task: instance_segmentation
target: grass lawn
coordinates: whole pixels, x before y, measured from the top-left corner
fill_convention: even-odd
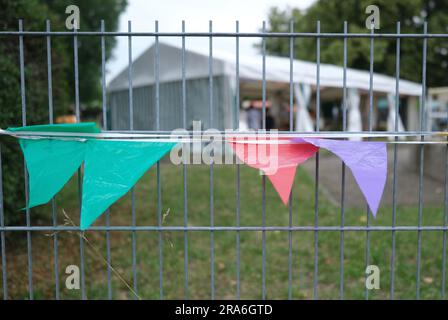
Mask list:
[[[266,282],[267,298],[284,299],[288,298],[288,232],[268,231],[266,235]],[[189,299],[210,299],[210,232],[191,230],[188,234]],[[340,273],[340,231],[321,232],[318,244],[318,295],[320,299],[339,299]],[[395,282],[395,299],[415,299],[417,263],[417,232],[402,231],[396,233]],[[157,232],[138,232],[137,237],[137,276],[138,294],[145,299],[159,299],[159,253]],[[236,297],[236,231],[215,231],[215,285],[216,299],[231,299]],[[313,297],[314,231],[293,232],[292,295],[293,299],[309,299]],[[262,290],[262,233],[253,231],[241,231],[241,299],[260,299]],[[165,299],[181,299],[185,298],[184,283],[184,232],[165,232],[163,236],[163,290]],[[346,231],[345,236],[344,290],[346,299],[364,299],[366,232]],[[423,232],[421,263],[421,298],[441,298],[443,232]],[[43,299],[54,299],[53,237],[44,232],[32,232],[34,298]],[[210,226],[209,166],[190,165],[187,174],[188,196],[188,225],[193,226]],[[214,172],[215,226],[234,226],[236,222],[236,166],[216,166]],[[168,212],[163,222],[167,226],[182,226],[184,210],[183,199],[183,167],[162,162],[161,168],[163,213]],[[9,298],[26,299],[28,295],[26,233],[20,233],[13,237],[7,236],[7,262]],[[241,226],[260,226],[262,222],[262,179],[256,170],[241,165]],[[381,271],[381,289],[368,292],[371,299],[389,299],[390,282],[391,232],[371,231],[370,263],[378,265]],[[306,172],[299,168],[293,192],[293,225],[311,227],[314,223],[314,182]],[[153,167],[135,187],[137,225],[157,225],[156,207],[157,201],[156,171]],[[86,244],[85,284],[88,299],[107,299],[107,268],[100,256]],[[65,266],[72,264],[79,265],[79,237],[77,233],[61,232],[59,236],[59,266],[61,299],[81,298],[81,291],[65,289]],[[112,265],[132,287],[133,282],[131,233],[119,231],[111,233]],[[271,226],[289,226],[289,209],[283,205],[271,185],[267,181],[266,208],[266,225]],[[63,224],[62,208],[78,224],[79,218],[76,176],[57,197],[58,219]],[[319,200],[319,226],[340,226],[340,207],[332,204],[320,193]],[[131,196],[128,194],[111,208],[111,225],[131,225]],[[397,213],[397,226],[417,225],[418,212],[416,207],[399,207]],[[443,225],[443,204],[439,208],[424,207],[423,224],[437,226]],[[366,209],[346,209],[346,226],[366,225]],[[118,299],[130,299],[134,296],[121,280],[112,275],[113,298]],[[105,233],[88,231],[85,237],[106,257]],[[392,208],[382,206],[372,226],[391,226]],[[51,207],[46,205],[47,217],[37,219],[31,210],[33,225],[51,223]],[[102,226],[106,222],[103,216],[97,224]]]

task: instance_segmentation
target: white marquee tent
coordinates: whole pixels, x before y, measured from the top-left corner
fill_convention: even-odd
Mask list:
[[[212,127],[220,129],[233,128],[241,107],[235,105],[236,75],[236,55],[232,53],[214,51],[212,56],[213,82],[213,123],[209,123],[209,52],[189,49],[185,51],[186,105],[187,127],[194,120],[201,120],[205,127]],[[160,130],[171,130],[182,126],[182,48],[166,43],[159,42],[159,64]],[[155,129],[155,46],[153,45],[132,63],[135,129],[150,130]],[[309,114],[311,95],[316,89],[316,64],[312,62],[293,60],[293,71],[294,93],[297,105],[295,129],[299,131],[312,131],[314,126]],[[362,131],[360,96],[367,94],[370,87],[370,72],[348,68],[346,74],[346,85],[348,89],[348,131]],[[127,68],[109,82],[108,88],[110,107],[110,121],[112,129],[126,129],[129,121],[128,91],[129,87],[128,69]],[[251,56],[239,56],[239,68],[240,96],[243,97],[246,92],[252,94],[257,91],[261,97],[261,85],[263,78],[261,55]],[[266,56],[265,79],[267,83],[268,97],[271,90],[286,90],[289,95],[290,71],[290,58]],[[334,88],[342,95],[343,81],[343,67],[321,63],[320,68],[320,90]],[[373,93],[388,97],[389,110],[394,110],[396,79],[389,76],[373,73]],[[422,92],[421,84],[399,79],[400,97],[411,98],[414,102],[408,104],[408,108],[417,108],[417,101]],[[388,121],[388,130],[394,129],[395,117],[394,112],[389,112]],[[404,130],[401,119],[399,119],[399,129]]]

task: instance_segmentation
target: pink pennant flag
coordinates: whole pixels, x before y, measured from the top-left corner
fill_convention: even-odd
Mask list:
[[[267,176],[273,185],[285,205],[287,204],[294,180],[297,166],[305,161],[316,153],[319,148],[310,143],[297,143],[279,144],[278,141],[286,141],[280,139],[277,141],[260,143],[254,142],[243,142],[229,141],[229,143],[239,159],[249,166],[263,171]]]

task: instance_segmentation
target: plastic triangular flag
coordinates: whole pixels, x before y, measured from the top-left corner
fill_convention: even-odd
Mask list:
[[[132,187],[143,175],[146,171],[176,145],[176,143],[166,142],[106,141],[108,140],[88,140],[85,159],[82,200],[81,219],[81,229],[85,230],[112,204],[129,191]]]
[[[76,140],[65,140],[44,138],[40,137],[31,139],[23,138],[19,141],[25,160],[29,176],[29,196],[27,207],[29,208],[46,203],[52,199],[62,188],[68,181],[79,167],[84,159],[85,146],[85,142]],[[36,125],[10,128],[6,130],[12,132],[54,132],[87,133],[99,133],[100,131],[94,122],[86,122],[88,123]]]
[[[233,142],[229,143],[240,160],[249,166],[263,171],[269,179],[285,205],[287,204],[292,187],[297,166],[313,156],[319,149],[313,145],[305,143],[289,143],[285,144],[275,141],[271,143],[255,143]]]
[[[85,142],[45,139],[20,139],[20,145],[25,158],[27,168],[29,176],[29,197],[27,206],[28,208],[47,203],[57,194],[73,175],[80,166],[84,159],[85,146]]]
[[[372,214],[376,216],[380,201],[383,193],[387,178],[387,151],[386,144],[382,142],[350,141],[309,138],[298,138],[293,141],[313,143],[312,144],[316,146],[324,148],[338,156],[350,169],[367,202]]]

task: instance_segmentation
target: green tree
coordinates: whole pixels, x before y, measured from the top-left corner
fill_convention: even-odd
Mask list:
[[[73,4],[78,6],[80,11],[80,31],[100,31],[100,26],[101,20],[104,20],[106,31],[116,31],[118,27],[120,13],[123,12],[127,5],[127,0],[43,0],[51,11],[60,17],[53,24],[53,29],[58,30],[66,30],[65,21],[67,14],[65,13],[66,7]],[[79,84],[80,96],[80,101],[85,106],[93,105],[100,106],[101,88],[101,54],[100,37],[78,37]],[[69,75],[68,79],[71,90],[70,91],[72,102],[74,99],[74,62],[73,39],[66,37],[67,45],[70,49],[67,53],[71,62],[68,71]],[[115,37],[106,37],[105,46],[106,61],[110,58],[112,50],[116,43]]]
[[[367,5],[376,4],[380,10],[380,29],[374,32],[387,33],[396,33],[397,21],[401,21],[401,33],[422,33],[424,20],[428,22],[428,33],[446,33],[448,22],[448,1],[410,0],[377,0],[373,2],[368,0],[343,0],[339,1],[325,0],[319,0],[306,10],[271,8],[268,18],[268,32],[288,32],[290,27],[290,21],[294,22],[294,32],[316,32],[317,20],[321,25],[321,32],[330,33],[343,33],[343,22],[347,20],[349,33],[371,33],[365,26],[365,21],[368,15],[364,12]],[[448,66],[448,45],[445,39],[430,38],[428,42],[427,61],[427,85],[432,86],[439,86],[448,85],[446,74]],[[422,61],[423,39],[402,38],[401,43],[401,77],[410,80],[420,82],[422,75]],[[396,39],[374,39],[374,71],[391,75],[395,74]],[[349,67],[364,69],[368,69],[370,60],[370,40],[366,38],[349,38],[347,62]],[[321,62],[342,65],[343,61],[343,38],[321,38]],[[316,61],[316,38],[296,38],[294,50],[295,58],[311,61]],[[267,38],[266,43],[267,51],[271,54],[283,56],[289,56],[289,39]]]

